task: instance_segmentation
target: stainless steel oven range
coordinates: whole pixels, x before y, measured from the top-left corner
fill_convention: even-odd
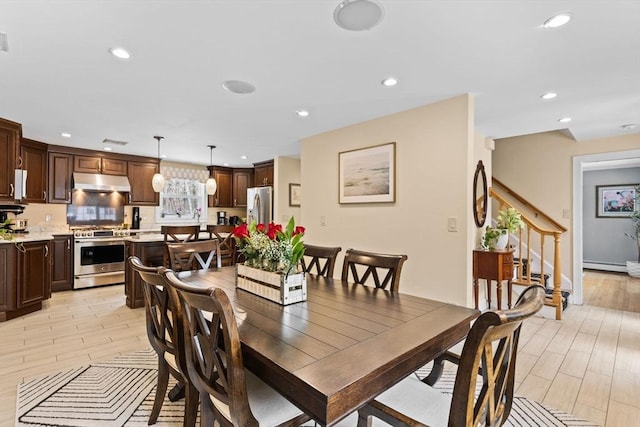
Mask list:
[[[74,254],[74,289],[79,289],[120,283],[124,283],[125,257],[125,247],[124,238],[129,236],[129,230],[121,229],[101,229],[79,228],[74,230],[75,249]]]

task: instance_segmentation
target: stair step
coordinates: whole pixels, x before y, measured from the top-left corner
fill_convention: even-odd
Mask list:
[[[563,312],[567,307],[568,303],[568,298],[570,294],[570,292],[561,290],[561,294],[562,308]],[[553,289],[545,289],[545,294],[546,292],[547,299],[551,299],[553,294]]]

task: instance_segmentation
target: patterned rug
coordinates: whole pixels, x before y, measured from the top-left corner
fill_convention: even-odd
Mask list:
[[[118,357],[110,361],[94,364],[28,381],[19,385],[17,395],[16,426],[114,427],[125,426],[146,426],[153,403],[157,363],[155,352],[150,349]],[[512,426],[571,426],[594,427],[598,425],[574,417],[568,414],[548,408],[536,402],[520,397],[515,397],[510,417],[505,425]],[[182,425],[183,401],[171,402],[166,398],[157,423],[158,427]],[[455,376],[455,371],[446,370],[436,388],[445,393],[451,393]],[[425,368],[417,372],[421,376],[428,374],[429,369]],[[169,391],[175,383],[170,380]]]

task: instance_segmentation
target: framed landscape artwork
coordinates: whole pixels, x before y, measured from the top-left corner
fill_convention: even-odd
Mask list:
[[[636,188],[638,184],[626,184],[624,185],[618,185],[596,186],[596,217],[601,218],[623,218],[630,217],[633,212],[640,208],[635,205],[636,195]]]
[[[395,202],[395,142],[347,151],[339,153],[339,203],[343,204],[352,203],[368,203]]]
[[[289,185],[289,206],[294,207],[299,207],[301,203],[301,184],[291,183]]]

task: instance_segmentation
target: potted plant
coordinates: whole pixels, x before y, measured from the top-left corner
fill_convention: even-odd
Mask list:
[[[509,233],[514,233],[519,229],[524,227],[524,223],[519,212],[514,207],[510,207],[506,209],[499,211],[497,221],[495,227],[487,226],[482,239],[482,247],[491,250],[501,250],[506,248],[508,244],[508,237]]]
[[[636,241],[638,252],[638,257],[637,261],[627,261],[626,264],[628,274],[632,277],[640,278],[640,185],[635,187],[634,210],[630,218],[633,225],[633,229],[632,233],[626,233],[624,235]]]

